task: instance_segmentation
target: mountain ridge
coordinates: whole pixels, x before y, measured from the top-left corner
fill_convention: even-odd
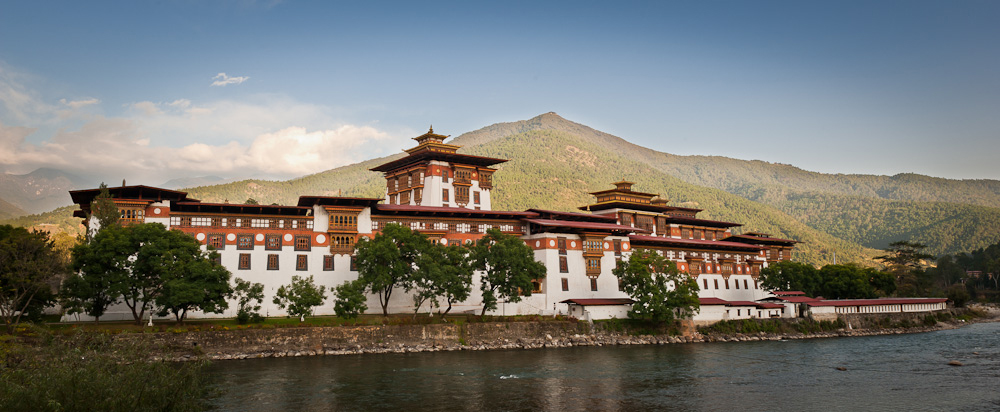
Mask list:
[[[706,210],[700,216],[748,224],[744,230],[763,231],[800,240],[801,260],[817,263],[829,263],[835,251],[840,259],[868,260],[892,240],[917,239],[931,244],[931,253],[952,253],[971,250],[1000,239],[1000,209],[982,204],[1000,204],[1000,181],[946,179],[906,173],[889,176],[830,174],[811,172],[786,164],[734,159],[720,156],[676,155],[645,148],[613,135],[570,121],[551,111],[527,120],[494,124],[456,136],[448,142],[462,146],[461,153],[510,159],[495,176],[494,209],[520,210],[535,207],[568,210],[593,202],[588,192],[607,189],[613,181],[628,177],[637,181],[637,190],[661,192],[678,204],[695,205]],[[402,153],[364,161],[285,181],[248,180],[184,189],[191,197],[206,201],[239,203],[250,197],[262,203],[295,204],[299,195],[382,197],[385,191],[383,175],[368,169],[406,155]]]

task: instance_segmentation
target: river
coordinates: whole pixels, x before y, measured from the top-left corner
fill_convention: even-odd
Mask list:
[[[957,329],[915,334],[778,341],[569,348],[529,350],[473,351],[276,358],[216,362],[209,368],[215,385],[222,393],[212,401],[217,408],[228,411],[425,410],[575,410],[637,411],[656,410],[701,411],[759,410],[801,411],[866,410],[944,411],[1000,411],[1000,323],[980,323]],[[951,360],[961,361],[965,366],[948,366]]]

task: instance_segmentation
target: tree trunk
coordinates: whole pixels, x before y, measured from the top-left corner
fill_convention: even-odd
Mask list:
[[[444,320],[445,320],[446,315],[449,313],[452,308],[452,303],[450,299],[448,301],[447,299],[448,305],[448,306],[446,310],[441,314],[441,319]]]

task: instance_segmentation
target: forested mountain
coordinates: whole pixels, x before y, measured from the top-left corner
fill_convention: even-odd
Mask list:
[[[909,174],[891,176],[833,175],[810,172],[788,165],[708,156],[679,156],[651,150],[565,119],[551,112],[524,121],[496,124],[459,136],[448,142],[463,146],[462,153],[510,159],[494,177],[493,209],[520,210],[531,208],[570,210],[594,202],[589,192],[611,188],[611,183],[621,179],[636,181],[636,190],[659,193],[672,200],[671,204],[703,208],[700,217],[744,223],[737,231],[760,231],[800,241],[796,255],[797,260],[821,264],[831,262],[836,251],[838,261],[870,262],[877,250],[896,240],[913,240],[928,244],[928,253],[940,254],[970,251],[1000,241],[1000,209],[991,206],[1000,203],[1000,182],[991,180],[949,180]],[[381,197],[385,194],[382,174],[367,170],[404,155],[402,151],[397,155],[367,161],[287,181],[250,180],[186,189],[191,197],[206,201],[240,203],[251,197],[261,203],[295,204],[299,195],[330,195]]]
[[[495,124],[454,138],[454,144],[472,146],[533,130],[555,130],[564,131],[633,159],[647,164],[689,183],[720,189],[749,198],[760,188],[781,188],[798,192],[819,192],[897,200],[961,203],[992,207],[1000,204],[1000,181],[987,179],[971,180],[944,179],[909,173],[891,176],[826,174],[806,171],[790,165],[753,160],[745,160],[714,156],[683,156],[660,152],[636,145],[620,138],[565,119],[551,112],[524,121]]]
[[[20,216],[26,214],[23,210],[15,205],[8,202],[0,198],[0,219],[5,219]]]
[[[17,216],[27,213],[39,213],[52,210],[58,207],[72,203],[67,191],[81,188],[87,184],[82,178],[59,170],[41,168],[25,175],[0,174],[0,204],[0,218],[6,217],[1,214],[5,212],[13,216]],[[14,209],[6,207],[6,203],[12,205]]]

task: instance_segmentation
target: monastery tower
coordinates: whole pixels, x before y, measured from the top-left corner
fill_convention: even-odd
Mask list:
[[[492,175],[497,170],[490,167],[508,160],[460,154],[456,152],[461,146],[443,143],[449,136],[436,134],[431,127],[428,132],[413,139],[419,142],[417,146],[406,150],[407,156],[376,167],[370,170],[384,173],[386,180],[385,204],[464,208],[476,210],[492,210],[490,194],[492,187]]]

